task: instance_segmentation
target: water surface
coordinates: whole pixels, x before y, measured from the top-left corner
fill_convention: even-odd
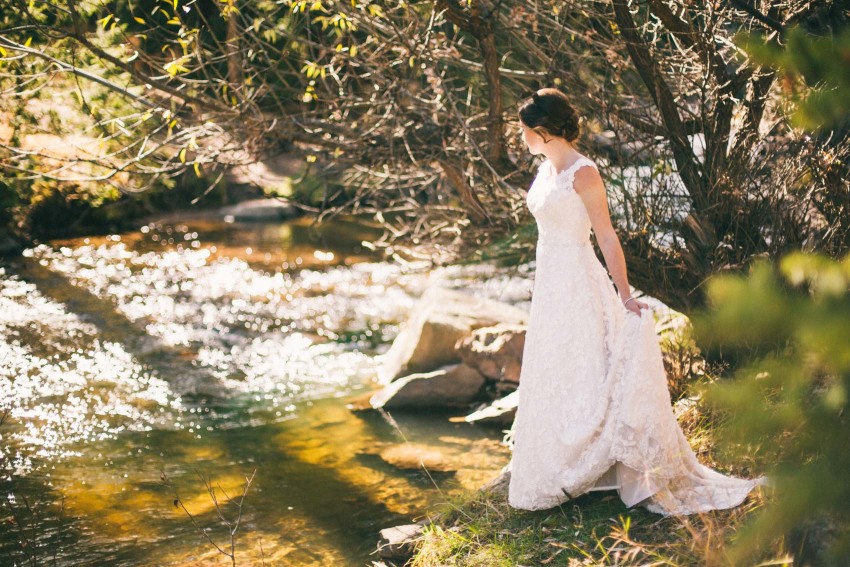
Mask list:
[[[530,266],[502,270],[491,266],[452,267],[428,271],[382,262],[360,243],[377,233],[355,219],[339,219],[315,229],[308,218],[282,223],[240,224],[190,216],[150,224],[125,234],[55,241],[36,246],[0,268],[0,403],[10,412],[0,429],[5,526],[0,529],[0,561],[21,561],[29,557],[61,565],[216,565],[229,563],[202,533],[229,552],[228,525],[240,515],[236,505],[250,475],[235,543],[237,564],[352,565],[369,565],[380,528],[423,519],[428,507],[460,489],[478,487],[508,462],[500,430],[449,422],[453,413],[355,412],[348,403],[375,388],[375,369],[416,299],[431,284],[457,288],[527,307],[531,289]],[[444,471],[401,470],[380,455],[407,442],[439,451]]]

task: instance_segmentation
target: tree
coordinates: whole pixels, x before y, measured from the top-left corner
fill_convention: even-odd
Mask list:
[[[609,185],[611,202],[635,286],[682,310],[703,303],[703,284],[712,273],[742,270],[755,258],[805,246],[836,256],[848,248],[848,223],[823,215],[847,194],[847,137],[812,138],[790,128],[778,98],[777,71],[740,55],[732,40],[737,32],[762,30],[779,43],[786,27],[796,23],[826,32],[849,18],[841,2],[792,0],[771,3],[765,12],[745,0],[719,4],[653,0],[640,4],[624,0],[550,2],[316,0],[192,2],[92,5],[70,1],[33,6],[14,1],[10,25],[0,36],[0,43],[15,59],[34,58],[108,86],[138,109],[121,120],[151,112],[157,122],[110,140],[123,160],[114,170],[170,176],[200,163],[204,171],[232,162],[256,160],[280,151],[297,152],[342,174],[338,185],[324,195],[315,211],[322,217],[345,211],[373,214],[388,230],[377,244],[387,251],[441,263],[482,257],[529,258],[534,246],[534,223],[524,206],[524,192],[531,180],[532,161],[519,139],[516,105],[537,87],[556,85],[570,94],[586,119],[585,151],[598,158]],[[136,156],[141,140],[155,141],[166,156],[157,167],[141,167]],[[71,65],[58,46],[71,46],[101,66],[99,74]],[[824,198],[822,206],[814,209],[804,200],[813,191]],[[10,161],[26,159],[9,144]],[[103,126],[115,117],[100,117]]]

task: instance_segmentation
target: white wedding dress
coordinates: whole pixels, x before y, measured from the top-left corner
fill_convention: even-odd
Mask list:
[[[590,159],[582,157],[566,170],[556,173],[550,161],[543,161],[525,199],[538,225],[535,278],[517,396],[519,400],[514,423],[506,438],[513,451],[511,460],[504,470],[510,472],[508,499],[511,507],[528,510],[550,508],[591,490],[616,489],[628,507],[639,504],[656,513],[678,515],[735,507],[764,479],[750,480],[725,476],[699,463],[673,414],[662,357],[651,311],[635,314],[624,307],[604,266],[597,258],[590,241],[591,224],[581,197],[572,189],[575,172],[583,166],[596,167]]]

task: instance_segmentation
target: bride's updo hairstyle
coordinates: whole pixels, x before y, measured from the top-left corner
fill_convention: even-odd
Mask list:
[[[559,136],[571,143],[575,142],[580,136],[580,117],[563,92],[555,88],[544,88],[537,91],[522,103],[518,111],[519,118],[525,125],[539,133],[547,144],[546,134],[553,136]]]

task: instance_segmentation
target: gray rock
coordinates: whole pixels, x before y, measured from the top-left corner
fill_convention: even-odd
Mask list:
[[[384,362],[378,370],[379,380],[385,384],[411,373],[428,371],[439,366],[461,361],[455,346],[458,340],[469,335],[475,329],[492,326],[500,322],[523,324],[527,322],[527,313],[521,309],[498,301],[477,297],[455,290],[434,287],[427,289],[413,310],[388,351],[384,354]]]
[[[380,539],[378,545],[378,553],[380,557],[387,559],[403,559],[411,557],[415,550],[415,544],[422,532],[423,524],[409,524],[387,528],[380,530]]]
[[[475,399],[486,380],[475,369],[463,364],[449,364],[430,372],[411,374],[389,384],[370,398],[370,403],[373,408],[406,408],[463,406]]]
[[[225,220],[230,220],[242,222],[261,221],[271,221],[284,220],[298,216],[299,210],[295,207],[283,201],[276,199],[255,199],[244,201],[232,206],[224,207],[219,211]]]
[[[501,493],[507,495],[511,475],[510,462],[501,470],[499,475],[479,488],[479,491],[497,494]]]
[[[476,329],[468,336],[458,341],[456,348],[463,362],[477,369],[483,375],[491,380],[513,382],[515,386],[519,381],[526,330],[525,326],[513,324],[499,324],[494,326]]]
[[[464,419],[465,422],[473,423],[502,426],[511,424],[514,420],[519,400],[519,391],[515,391],[510,394],[468,415]]]

